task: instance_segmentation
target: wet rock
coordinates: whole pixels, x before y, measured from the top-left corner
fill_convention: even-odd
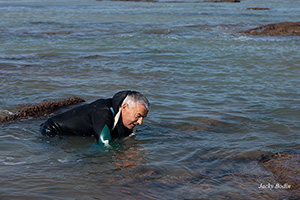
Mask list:
[[[65,106],[78,104],[79,103],[84,102],[84,100],[78,97],[70,97],[72,98],[67,98],[62,100],[56,101],[54,101],[44,102],[26,107],[22,109],[18,112],[12,115],[8,115],[0,119],[0,123],[8,122],[11,121],[24,118],[37,117],[44,116],[44,115],[52,113]]]
[[[255,28],[246,31],[242,31],[239,33],[242,33],[250,35],[263,35],[274,36],[283,35],[296,36],[300,36],[300,22],[284,22],[280,23],[277,23],[273,24],[265,25]]]
[[[247,8],[247,10],[270,10],[270,8],[263,8],[256,7],[252,8]]]
[[[170,34],[172,31],[170,29],[155,29],[151,30],[145,31],[146,34],[159,34],[157,35],[161,34],[163,35]]]
[[[127,185],[134,184],[132,185],[140,184],[145,182],[150,181],[154,179],[160,179],[164,176],[164,172],[158,169],[153,169],[146,167],[141,167],[134,168],[130,170],[129,170],[117,172],[112,176],[110,180],[107,180],[107,184],[110,185]]]
[[[24,32],[22,33],[31,35],[34,34],[32,35],[40,34],[44,34],[52,36],[59,35],[69,35],[73,33],[74,32],[68,31],[59,31],[55,32],[42,32],[38,33],[34,32]]]
[[[205,2],[217,2],[215,3],[222,2],[227,2],[234,3],[238,3],[241,1],[239,0],[205,0]]]
[[[166,3],[187,3],[184,1],[165,1],[167,2],[163,2]],[[197,3],[199,2],[194,2]]]
[[[159,2],[156,0],[111,0],[114,1],[127,1],[140,2]]]
[[[174,0],[167,1],[151,0],[110,0],[113,1],[124,1],[139,2],[152,2],[156,3],[160,2],[165,3],[188,3],[185,1],[175,1],[177,0],[173,1]],[[195,3],[210,2],[217,2],[215,3],[222,2],[232,2],[237,3],[235,2],[240,2],[240,0],[203,0],[201,1],[194,1],[191,3]],[[104,1],[102,0],[95,0],[98,1]]]
[[[269,159],[264,158],[263,162],[262,160],[262,165],[267,169],[272,172],[275,178],[278,183],[278,187],[282,187],[283,189],[294,190],[295,190],[294,195],[300,197],[300,167],[299,169],[300,163],[300,154],[288,153],[277,153],[267,158]]]
[[[184,121],[179,122],[177,122],[174,125],[175,128],[180,130],[183,131],[206,131],[210,130],[214,128],[227,126],[228,124],[228,123],[215,119],[213,119],[205,117],[191,117],[182,119]]]
[[[72,33],[71,31],[58,31],[56,32],[45,32],[45,34],[50,35],[68,35]]]

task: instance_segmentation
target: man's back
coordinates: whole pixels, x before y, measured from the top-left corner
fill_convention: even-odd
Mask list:
[[[48,134],[46,129],[46,134],[51,136],[59,134],[81,135],[88,136],[92,135],[99,136],[102,129],[105,124],[110,128],[112,128],[113,122],[113,114],[111,110],[110,110],[112,99],[100,99],[96,101],[89,104],[82,105],[70,110],[52,117],[47,120],[42,127],[50,127],[54,127],[50,131],[55,133]]]

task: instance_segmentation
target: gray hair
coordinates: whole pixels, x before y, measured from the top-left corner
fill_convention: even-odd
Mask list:
[[[141,104],[143,106],[148,110],[149,110],[150,104],[147,98],[142,94],[138,92],[132,91],[131,92],[130,91],[124,100],[122,104],[122,106],[126,103],[130,106],[128,107],[135,106],[136,106],[137,103]]]

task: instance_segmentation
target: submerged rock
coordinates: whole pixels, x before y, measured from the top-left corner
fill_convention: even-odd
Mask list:
[[[155,179],[159,180],[160,179],[164,176],[164,172],[162,170],[149,168],[149,167],[140,166],[140,167],[130,169],[130,170],[119,171],[113,174],[109,180],[106,180],[106,184],[109,185],[135,185],[142,184],[145,182],[150,181]]]
[[[239,32],[242,33],[250,35],[265,35],[272,36],[285,35],[296,36],[300,36],[300,22],[281,22],[283,23],[278,23],[265,25],[255,28],[245,31]]]
[[[217,2],[215,3],[222,2],[227,2],[238,3],[241,1],[239,0],[205,0],[205,2]]]
[[[111,0],[114,1],[127,1],[140,2],[159,2],[156,0]]]
[[[78,104],[79,103],[84,102],[84,100],[78,97],[69,97],[71,98],[62,99],[64,100],[54,101],[44,102],[26,107],[22,109],[18,112],[12,115],[8,115],[0,119],[0,123],[2,123],[11,121],[23,118],[38,117],[46,115],[44,114],[48,114],[52,113],[65,106]]]
[[[110,0],[113,1],[124,1],[139,2],[149,2],[160,3],[158,2],[165,3],[187,3],[186,1],[182,1],[178,0],[180,1],[174,0],[167,1],[151,0]],[[203,0],[201,1],[192,1],[192,3],[196,3],[209,2],[217,2],[215,3],[222,2],[232,2],[237,3],[235,2],[240,2],[240,0]],[[102,0],[95,0],[98,1],[104,1]]]
[[[155,29],[151,30],[145,31],[146,34],[156,34],[160,35],[161,34],[162,35],[166,35],[171,33],[173,32],[169,29]]]
[[[56,32],[45,32],[45,34],[50,35],[68,35],[72,33],[71,31],[58,31]]]
[[[262,161],[262,165],[267,169],[272,172],[275,178],[278,182],[277,187],[281,187],[277,189],[282,189],[295,190],[296,192],[292,194],[300,198],[300,167],[299,169],[300,163],[300,154],[288,153],[277,153]],[[273,186],[276,187],[276,185]]]
[[[191,117],[187,118],[183,118],[182,121],[178,121],[173,125],[175,128],[180,130],[180,132],[185,131],[183,132],[190,131],[206,131],[210,130],[214,128],[227,126],[229,124],[225,122],[215,119],[213,119],[205,117]]]
[[[247,8],[247,10],[270,10],[270,8],[264,8],[257,7],[253,8]]]

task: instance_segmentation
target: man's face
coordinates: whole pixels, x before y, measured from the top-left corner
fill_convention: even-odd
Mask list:
[[[125,104],[121,107],[122,111],[122,119],[123,125],[127,128],[131,130],[137,125],[142,125],[143,119],[147,116],[148,112],[148,111],[144,106],[140,104],[136,104],[136,106],[133,106],[129,107],[128,104]]]

